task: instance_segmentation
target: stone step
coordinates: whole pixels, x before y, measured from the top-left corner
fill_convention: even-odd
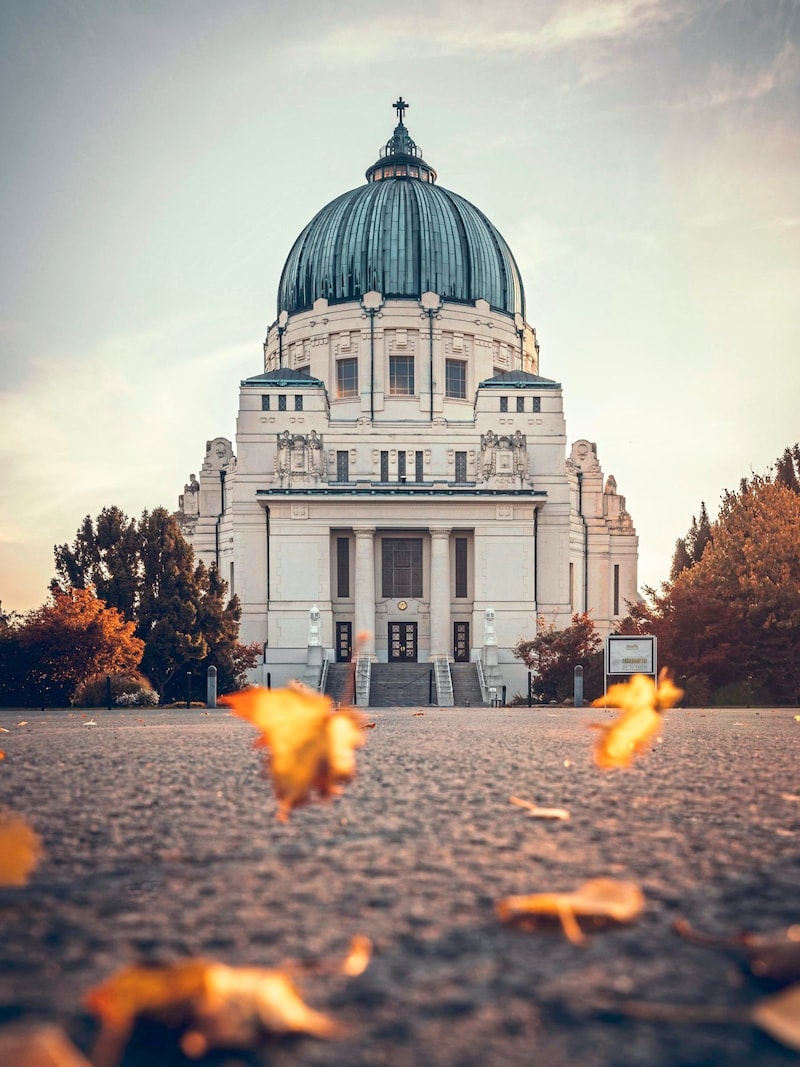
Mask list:
[[[370,706],[375,707],[408,706],[429,705],[430,680],[432,665],[428,663],[372,663],[370,694]]]
[[[352,704],[354,697],[353,681],[354,665],[353,661],[343,663],[333,663],[329,665],[325,689],[325,694],[331,698],[334,702],[342,704]]]
[[[485,706],[481,690],[477,669],[474,663],[452,663],[451,668],[451,674],[453,685],[454,706],[459,707],[475,706],[480,707]]]

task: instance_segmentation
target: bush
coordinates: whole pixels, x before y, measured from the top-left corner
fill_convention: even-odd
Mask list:
[[[714,706],[719,707],[742,707],[765,704],[770,702],[769,694],[760,683],[754,680],[749,683],[745,681],[732,682],[718,688],[714,694]]]
[[[158,702],[158,695],[154,692],[148,679],[136,670],[109,675],[97,674],[91,676],[79,686],[72,700],[73,706],[88,707],[107,707],[108,695],[108,676],[111,680],[111,702],[123,706],[155,706]]]
[[[114,703],[118,706],[125,707],[135,707],[156,706],[159,702],[158,694],[153,690],[140,687],[137,691],[122,693],[114,699]]]

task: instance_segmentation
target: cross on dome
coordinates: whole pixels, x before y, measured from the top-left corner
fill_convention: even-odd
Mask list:
[[[404,101],[401,94],[398,99],[392,106],[397,111],[399,122],[403,123],[404,114],[409,106],[407,102]]]

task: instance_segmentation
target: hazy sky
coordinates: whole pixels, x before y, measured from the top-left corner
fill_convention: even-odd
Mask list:
[[[705,500],[713,517],[722,492],[751,471],[764,471],[800,434],[800,4],[795,0],[373,0],[372,4],[232,0],[7,0],[0,7],[0,597],[4,609],[26,610],[45,601],[56,542],[71,541],[83,516],[115,503],[131,515],[162,504],[173,510],[190,472],[198,470],[209,437],[234,435],[239,380],[262,369],[262,341],[273,319],[280,270],[296,235],[323,204],[358,184],[392,130],[396,95],[410,101],[406,124],[444,185],[481,207],[506,237],[522,269],[529,318],[539,334],[542,374],[564,383],[568,437],[596,440],[603,471],[615,474],[640,536],[640,586],[666,578],[674,544]]]

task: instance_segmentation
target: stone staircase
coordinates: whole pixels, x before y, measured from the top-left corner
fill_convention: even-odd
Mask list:
[[[450,668],[453,686],[454,707],[483,707],[484,705],[477,669],[474,663],[451,663]]]
[[[331,662],[329,666],[325,689],[325,694],[335,702],[342,704],[352,704],[354,700],[353,676],[354,668],[354,662],[341,663]]]
[[[369,705],[373,707],[410,706],[429,706],[430,680],[432,665],[428,663],[373,663],[372,668]]]

